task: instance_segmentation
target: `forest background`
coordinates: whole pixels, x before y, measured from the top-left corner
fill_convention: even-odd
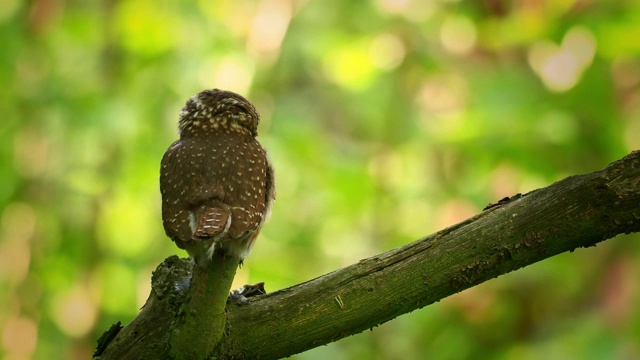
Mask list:
[[[236,285],[264,281],[269,292],[293,285],[425,236],[473,215],[502,198],[546,186],[569,175],[594,171],[640,147],[640,1],[548,0],[419,1],[413,0],[342,1],[330,0],[151,1],[3,0],[0,4],[0,250],[0,359],[86,359],[91,355],[100,334],[116,321],[130,322],[149,295],[151,271],[166,257],[175,253],[186,256],[165,237],[160,219],[159,163],[165,149],[176,139],[177,114],[188,98],[203,89],[215,87],[235,91],[253,101],[262,116],[259,139],[269,151],[276,169],[278,195],[271,220],[264,228],[250,258],[236,276]],[[640,246],[637,235],[627,235],[569,254],[560,255],[468,290],[366,332],[292,357],[298,359],[415,359],[640,358]]]

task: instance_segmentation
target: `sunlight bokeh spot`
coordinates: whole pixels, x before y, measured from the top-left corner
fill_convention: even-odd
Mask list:
[[[199,72],[201,74],[198,78],[202,88],[210,88],[214,87],[232,91],[242,94],[246,94],[248,89],[252,82],[255,70],[254,66],[249,59],[238,54],[230,54],[227,56],[210,58],[205,61]]]
[[[434,113],[440,115],[445,115],[458,112],[464,108],[467,95],[467,85],[465,80],[456,74],[443,75],[435,76],[425,79],[417,94],[417,101],[420,106],[429,113]]]
[[[52,302],[52,311],[53,319],[63,332],[69,336],[78,338],[86,335],[93,327],[97,318],[98,309],[87,289],[78,284],[72,288],[57,295]]]
[[[446,50],[454,54],[463,55],[472,51],[476,43],[477,33],[474,23],[470,19],[465,16],[459,15],[447,17],[442,25],[440,33],[440,39],[443,46]]]
[[[439,209],[435,222],[436,222],[436,228],[441,229],[454,225],[476,214],[479,209],[471,202],[465,199],[452,199],[443,204]]]
[[[117,15],[118,25],[117,29],[123,43],[131,50],[146,55],[156,55],[163,52],[168,51],[174,47],[179,40],[178,33],[176,29],[180,28],[179,19],[173,16],[173,9],[169,9],[170,3],[166,2],[156,2],[148,0],[141,0],[137,1],[117,2]]]
[[[258,6],[255,18],[252,25],[248,41],[248,49],[262,55],[272,56],[277,55],[287,30],[292,14],[292,9],[293,5],[290,0],[262,0]]]
[[[380,7],[385,11],[391,13],[404,13],[410,9],[414,1],[412,0],[378,0],[377,2]]]
[[[2,213],[0,225],[0,280],[7,280],[12,284],[19,284],[24,280],[28,272],[31,260],[31,240],[34,234],[36,226],[36,214],[34,210],[30,205],[23,203],[12,203],[7,206]]]
[[[28,273],[31,257],[31,248],[28,243],[8,240],[0,241],[0,281],[7,280],[13,284],[19,284],[24,280]]]
[[[546,87],[552,91],[563,92],[573,88],[578,82],[583,72],[591,63],[594,57],[596,49],[596,43],[595,38],[589,30],[581,27],[573,27],[565,36],[560,46],[548,41],[542,41],[534,44],[529,53],[529,64],[538,75]]]
[[[490,175],[491,179],[490,181],[493,199],[500,199],[511,196],[519,192],[520,188],[521,178],[518,168],[512,164],[507,162],[503,162],[497,166],[492,171]]]
[[[49,158],[50,142],[48,137],[38,128],[26,128],[15,137],[15,158],[16,168],[23,176],[32,177],[42,176],[47,168]]]
[[[10,241],[24,242],[29,240],[33,236],[36,225],[36,214],[32,206],[26,203],[18,202],[8,204],[2,213],[1,222],[2,236]]]
[[[392,70],[401,64],[406,54],[406,50],[401,40],[396,36],[388,33],[384,33],[374,38],[371,44],[370,52],[373,63],[378,67],[385,70]]]
[[[3,351],[6,355],[5,359],[30,359],[37,345],[38,331],[36,322],[32,319],[22,316],[12,316],[7,318],[2,329],[2,345]]]
[[[323,69],[328,78],[339,85],[352,90],[361,90],[370,85],[376,71],[369,50],[369,42],[360,42],[346,41],[346,38],[344,43],[339,45],[327,52],[323,59]]]

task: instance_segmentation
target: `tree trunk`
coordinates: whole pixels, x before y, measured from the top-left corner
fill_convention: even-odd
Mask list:
[[[289,356],[363,331],[498,276],[564,252],[593,245],[620,234],[640,231],[640,151],[636,151],[601,170],[590,174],[569,177],[548,187],[504,199],[471,218],[427,237],[301,284],[269,294],[249,298],[248,305],[227,305],[224,335],[213,351],[213,358],[249,358],[274,359]],[[139,315],[118,333],[119,327],[113,327],[100,340],[96,354],[102,360],[113,359],[169,358],[170,335],[180,317],[180,310],[190,295],[192,262],[172,256],[166,259],[153,273],[151,294]],[[199,321],[210,322],[214,320],[202,316]]]

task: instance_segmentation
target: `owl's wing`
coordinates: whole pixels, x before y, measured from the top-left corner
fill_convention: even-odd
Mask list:
[[[189,242],[191,235],[191,230],[189,224],[189,213],[186,209],[183,197],[184,193],[180,191],[187,186],[185,177],[177,176],[177,174],[182,174],[184,163],[182,160],[184,147],[181,141],[177,139],[168,149],[165,153],[161,161],[160,184],[160,188],[162,195],[162,210],[163,224],[166,234],[170,238],[181,248],[185,248],[185,242]]]
[[[263,221],[267,221],[271,215],[271,210],[274,202],[276,198],[276,187],[274,170],[269,154],[265,151],[266,161],[267,165],[266,174],[266,178],[265,185],[266,183],[265,194],[265,206],[263,214]]]
[[[226,245],[229,252],[238,256],[242,260],[248,257],[261,227],[270,215],[271,207],[275,198],[275,182],[271,162],[265,150],[257,144],[259,150],[256,151],[253,162],[249,161],[253,166],[249,172],[247,178],[252,180],[250,190],[246,192],[246,197],[239,197],[246,202],[243,202],[231,208],[233,221],[229,230],[230,240]]]

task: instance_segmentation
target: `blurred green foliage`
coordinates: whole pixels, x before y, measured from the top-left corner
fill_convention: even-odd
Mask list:
[[[159,160],[176,135],[177,113],[188,98],[203,89],[217,87],[239,92],[254,102],[262,115],[260,139],[269,150],[276,168],[278,195],[271,222],[265,227],[251,257],[237,274],[237,283],[265,281],[268,291],[290,286],[437,231],[480,211],[489,202],[547,185],[568,175],[594,171],[640,147],[640,2],[630,0],[430,1],[406,0],[347,1],[331,0],[191,1],[111,0],[99,1],[3,0],[0,4],[0,286],[0,357],[7,359],[88,359],[99,335],[118,319],[129,323],[148,296],[151,271],[167,256],[180,251],[165,237],[161,224],[158,182]],[[640,358],[640,255],[637,235],[616,238],[595,248],[562,255],[492,281],[348,339],[293,357],[297,359],[469,359]]]

